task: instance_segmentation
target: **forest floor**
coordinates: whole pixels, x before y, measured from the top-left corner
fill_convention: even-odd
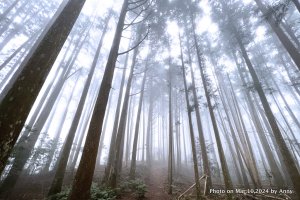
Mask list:
[[[166,190],[165,183],[167,179],[167,169],[160,165],[155,165],[150,168],[150,172],[148,176],[145,181],[146,186],[147,184],[147,189],[146,198],[150,200],[170,200],[172,199],[170,195],[168,195]]]
[[[168,174],[167,173],[167,167],[159,163],[154,163],[151,167],[147,167],[139,170],[139,174],[146,186],[146,189],[145,200],[171,200],[172,196],[167,193],[166,183]],[[137,198],[131,194],[122,194],[121,199],[124,200],[136,200]]]
[[[173,185],[173,195],[169,195],[167,192],[168,187],[167,186],[168,170],[166,165],[160,162],[153,162],[151,166],[142,165],[138,165],[137,170],[137,175],[138,179],[142,181],[146,186],[146,192],[144,200],[170,200],[175,199],[192,185],[194,184],[193,179],[192,173],[188,170],[183,167],[180,173],[174,174]],[[51,183],[53,173],[47,173],[45,174],[40,174],[29,176],[22,177],[22,179],[17,184],[13,194],[7,199],[12,200],[39,200],[44,199]],[[254,196],[236,195],[234,199],[239,200],[253,199],[260,200],[278,199],[282,200],[287,199],[298,199],[295,197],[288,198],[288,196],[277,197],[273,196]],[[122,193],[117,199],[124,200],[134,200],[139,199],[135,192],[130,192],[126,193]],[[213,200],[226,199],[226,196],[222,195],[208,195],[205,199]],[[195,199],[193,189],[182,199]],[[99,177],[96,178],[95,181],[100,179],[103,175],[104,169],[104,165],[97,173]],[[66,186],[71,185],[72,180],[72,176],[70,174]],[[124,174],[128,174],[128,169],[124,170]],[[204,183],[201,181],[202,189]],[[221,188],[221,186],[215,186]],[[126,181],[126,178],[123,180]],[[1,196],[0,200],[2,200]]]

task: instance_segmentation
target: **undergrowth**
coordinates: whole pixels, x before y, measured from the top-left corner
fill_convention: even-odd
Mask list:
[[[121,186],[121,191],[127,192],[131,192],[133,193],[140,199],[145,197],[146,190],[146,186],[142,180],[136,179],[138,180],[133,180],[125,181]]]
[[[91,188],[90,195],[90,200],[115,200],[117,196],[117,191],[113,189],[103,187],[99,187],[98,184],[94,183],[93,183]],[[55,195],[50,196],[47,200],[67,200],[70,192],[70,188],[66,188],[66,189],[59,193]]]
[[[90,193],[90,200],[114,200],[118,197],[116,196],[121,196],[122,192],[128,192],[132,193],[139,199],[143,198],[145,197],[146,189],[146,185],[140,180],[129,180],[131,181],[127,181],[123,182],[120,188],[113,189],[99,186],[98,184],[94,183],[92,185]],[[46,199],[48,200],[67,200],[70,192],[70,188],[65,188],[63,191],[57,194],[51,196]]]

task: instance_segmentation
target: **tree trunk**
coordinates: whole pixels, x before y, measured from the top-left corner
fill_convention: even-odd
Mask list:
[[[111,170],[110,169],[108,180],[108,185],[113,188],[116,188],[119,179],[120,173],[119,168],[122,161],[123,148],[124,140],[124,135],[125,133],[128,109],[130,94],[133,77],[134,68],[136,64],[138,52],[138,47],[134,49],[130,72],[128,79],[124,98],[123,105],[120,117],[120,122],[118,128],[115,146],[115,154],[114,159]],[[139,29],[137,34],[138,34],[136,41],[140,41],[141,37],[141,29]]]
[[[196,186],[196,190],[197,200],[202,199],[201,195],[201,191],[199,178],[198,165],[196,150],[195,142],[195,138],[193,129],[191,111],[192,113],[192,108],[189,101],[188,91],[186,77],[186,72],[182,54],[181,39],[179,35],[180,44],[180,48],[181,52],[180,56],[181,60],[181,65],[183,78],[185,94],[185,98],[187,107],[188,115],[189,127],[191,143],[194,168],[194,173]]]
[[[297,66],[300,71],[300,54],[296,47],[294,45],[284,32],[280,26],[276,24],[276,21],[272,18],[274,17],[268,17],[267,20],[272,29],[275,33],[280,41],[287,51],[294,62]],[[268,12],[267,11],[261,0],[255,0],[256,3],[259,8],[264,15]],[[294,0],[297,1],[299,0]]]
[[[283,160],[289,174],[293,183],[294,188],[297,195],[300,196],[300,175],[298,171],[294,160],[286,144],[279,128],[275,117],[271,109],[266,97],[254,68],[249,58],[245,48],[240,37],[240,36],[235,28],[234,29],[234,33],[242,53],[244,59],[246,63],[252,78],[254,86],[258,94],[265,112],[266,116],[271,127],[276,141],[280,151],[281,152],[283,156]]]
[[[55,135],[53,139],[50,151],[47,157],[48,158],[45,165],[43,170],[41,170],[45,173],[48,173],[50,170],[50,166],[53,160],[55,155],[55,151],[58,150],[59,146],[58,145],[60,136],[60,132],[62,129],[65,121],[71,104],[70,102],[74,97],[74,92],[76,88],[78,81],[79,77],[77,76],[76,80],[70,95],[69,96],[67,100],[68,104],[67,107],[61,112],[63,113],[59,123],[57,126],[57,132],[53,135]]]
[[[32,106],[51,68],[71,30],[86,0],[70,0],[51,26],[31,56],[23,62],[23,70],[0,104],[0,128],[2,133],[0,137],[0,144],[1,148],[0,153],[0,172],[2,172],[11,151],[19,135]]]
[[[57,82],[50,94],[48,99],[46,101],[46,98],[51,88],[50,84],[46,89],[29,121],[26,127],[15,148],[22,150],[15,156],[15,160],[12,167],[10,172],[5,181],[1,186],[1,190],[9,192],[10,189],[12,189],[20,175],[22,170],[30,156],[33,149],[38,139],[40,133],[51,112],[52,109],[57,101],[64,84],[65,80],[66,80],[78,54],[85,40],[85,39],[75,48],[71,57],[64,68],[61,76],[59,77]]]
[[[148,116],[147,121],[148,121],[147,126],[146,137],[147,135],[146,148],[146,156],[147,166],[150,167],[151,165],[152,160],[151,147],[151,142],[152,144],[151,138],[152,140],[151,133],[152,126],[153,110],[153,97],[151,94],[149,100]],[[150,92],[152,88],[152,82],[151,78],[149,82],[150,84],[150,90],[149,88]]]
[[[234,155],[233,162],[233,163],[235,170],[234,170],[236,174],[238,182],[241,183],[243,183],[243,186],[247,188],[250,188],[249,182],[247,176],[245,172],[245,169],[241,158],[242,152],[240,152],[239,145],[236,138],[234,128],[233,130],[232,124],[229,117],[228,112],[229,111],[225,110],[226,117],[227,117],[230,130],[234,145],[231,144],[231,141],[229,137],[229,133],[227,130],[227,128],[224,122],[224,118],[221,114],[219,110],[219,108],[217,108],[217,111],[220,118],[225,138],[227,141],[231,155]],[[236,154],[233,148],[233,146],[234,146],[236,150]],[[222,102],[222,103],[225,109],[225,107],[224,102]],[[238,166],[239,163],[240,169]],[[238,165],[237,163],[238,161]]]
[[[205,141],[203,129],[200,114],[200,105],[198,101],[198,97],[197,95],[195,82],[194,71],[191,64],[190,65],[191,76],[192,82],[192,88],[193,98],[195,109],[196,118],[199,135],[199,137],[201,152],[203,163],[204,173],[208,176],[207,179],[207,184],[206,191],[203,193],[207,194],[210,188],[212,188],[212,182],[211,178],[210,165],[207,153],[207,147]],[[192,61],[191,57],[190,48],[189,42],[187,42],[188,50],[189,63],[193,62]]]
[[[136,119],[136,123],[134,137],[132,152],[131,163],[130,173],[129,175],[131,179],[135,179],[136,163],[138,138],[139,129],[140,125],[140,121],[142,106],[143,99],[145,86],[146,78],[148,76],[146,76],[148,65],[148,60],[147,58],[146,63],[145,70],[142,83],[141,89],[141,93],[139,99],[138,109]]]
[[[292,0],[292,1],[297,9],[300,14],[300,5],[299,0]]]
[[[225,188],[228,190],[233,189],[232,183],[231,179],[226,160],[219,132],[217,124],[213,110],[213,107],[211,101],[210,95],[208,89],[206,78],[204,72],[204,64],[199,47],[195,31],[195,23],[193,18],[192,16],[193,34],[194,38],[194,42],[196,49],[197,56],[198,62],[198,68],[199,66],[202,81],[207,102],[210,116],[214,131],[217,144],[219,156],[220,157],[221,167],[222,168],[225,185]],[[232,195],[230,193],[226,193],[228,199],[232,199]]]
[[[172,194],[173,176],[173,122],[172,117],[173,119],[172,104],[172,82],[171,67],[170,54],[169,56],[169,60],[168,79],[168,93],[169,115],[169,140],[168,161],[168,194]]]
[[[107,29],[109,20],[110,20],[110,13],[106,20],[105,26],[102,32],[102,35],[97,48],[93,62],[86,81],[84,87],[82,94],[72,122],[70,129],[67,135],[66,141],[63,147],[61,154],[60,160],[58,161],[58,165],[49,191],[47,196],[50,196],[60,192],[61,190],[68,159],[70,154],[71,149],[75,136],[76,130],[77,130],[80,118],[83,112],[83,110],[86,100],[88,92],[89,91],[93,76],[96,69],[102,46],[105,34],[106,34]]]
[[[71,192],[69,196],[69,200],[77,200],[88,199],[90,195],[90,188],[92,183],[92,179],[95,167],[100,137],[107,104],[110,91],[112,83],[113,76],[118,55],[119,46],[126,16],[128,4],[128,0],[124,0],[116,30],[112,46],[108,58],[98,96],[95,105],[88,131],[82,155],[80,162],[72,187]]]
[[[107,127],[109,116],[109,114],[111,110],[112,101],[113,97],[113,92],[114,92],[113,90],[110,94],[108,102],[108,109],[105,117],[104,124],[102,131],[103,134],[101,136],[99,146],[97,157],[97,161],[96,166],[99,166],[100,168],[101,163],[101,159],[103,150],[105,146],[104,144],[104,140],[107,133]]]
[[[246,102],[250,111],[250,115],[256,129],[257,134],[259,138],[263,148],[266,155],[267,160],[271,169],[271,172],[277,185],[281,185],[284,181],[278,165],[273,154],[270,146],[267,139],[266,135],[264,134],[264,130],[263,125],[260,121],[260,118],[258,112],[255,108],[255,106],[249,92],[244,90],[244,94],[245,96]],[[247,84],[247,81],[246,81],[244,76],[243,76],[241,68],[237,62],[235,55],[234,56],[234,57],[240,78],[242,80],[242,84],[245,85]],[[268,126],[268,124],[265,125]]]
[[[20,1],[21,0],[16,0],[3,12],[0,16],[0,22],[4,20],[6,17],[7,19],[7,15],[15,6],[16,8],[16,6]]]
[[[120,113],[122,102],[122,97],[123,97],[125,81],[126,71],[128,64],[128,60],[129,54],[127,54],[125,59],[123,72],[121,81],[120,86],[119,92],[117,105],[115,113],[114,122],[110,144],[107,163],[105,169],[104,177],[103,178],[102,183],[107,183],[109,175],[114,159],[115,154],[114,153],[115,147],[115,143],[118,129],[120,117]]]

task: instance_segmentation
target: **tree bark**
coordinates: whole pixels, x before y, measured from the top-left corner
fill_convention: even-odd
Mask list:
[[[239,46],[241,50],[244,59],[246,63],[252,78],[254,86],[258,94],[265,112],[266,116],[271,127],[276,141],[279,149],[283,156],[283,160],[286,167],[293,183],[294,188],[297,195],[300,196],[300,175],[297,168],[294,160],[285,142],[281,132],[279,128],[275,117],[271,109],[264,92],[260,83],[259,79],[249,58],[245,48],[239,35],[236,29],[233,26],[233,30]]]
[[[297,9],[300,14],[300,5],[299,0],[292,0],[292,1]]]
[[[273,17],[268,17],[267,20],[272,29],[275,33],[280,41],[287,51],[294,62],[300,71],[300,54],[296,47],[294,45],[284,32],[280,26],[276,24],[275,19],[274,21]],[[255,0],[256,3],[259,8],[264,15],[265,13],[266,15],[267,11],[261,0]]]
[[[124,91],[125,80],[126,72],[128,64],[128,60],[129,54],[126,54],[125,63],[124,67],[121,81],[120,86],[119,92],[117,105],[115,113],[114,122],[110,144],[107,163],[105,169],[104,176],[102,182],[107,184],[108,179],[112,164],[114,160],[115,153],[114,151],[116,138],[119,124],[120,116],[120,112],[122,103],[122,99]]]
[[[172,194],[173,176],[173,136],[173,122],[172,117],[173,119],[172,104],[172,84],[171,65],[170,54],[169,56],[169,60],[168,79],[168,91],[169,117],[169,140],[168,161],[168,194]]]
[[[196,49],[197,56],[198,62],[198,68],[199,66],[202,81],[207,102],[208,106],[208,108],[215,135],[216,140],[221,164],[221,168],[222,168],[225,185],[225,188],[228,190],[233,189],[232,182],[228,168],[221,140],[218,128],[213,110],[213,106],[212,105],[210,96],[204,72],[203,65],[204,65],[203,61],[197,40],[196,34],[195,31],[195,23],[193,18],[192,16],[193,34],[194,38],[194,42]],[[228,199],[232,199],[232,194],[228,193],[226,193]]]
[[[133,52],[133,56],[131,65],[130,72],[128,79],[124,98],[123,105],[120,117],[120,122],[118,128],[115,146],[115,154],[114,159],[111,170],[110,169],[108,180],[108,185],[113,188],[116,188],[119,179],[120,173],[119,168],[121,164],[122,160],[123,149],[125,129],[126,129],[126,124],[129,105],[129,101],[131,88],[132,85],[134,68],[136,64],[138,52],[138,48],[139,47],[135,48]],[[141,37],[141,29],[139,29],[137,34],[137,42],[140,41]]]
[[[194,71],[191,64],[192,60],[190,51],[190,47],[189,42],[187,42],[188,50],[188,55],[189,59],[192,83],[192,88],[193,98],[195,109],[196,118],[199,135],[199,137],[201,152],[203,163],[204,173],[208,176],[207,179],[207,184],[206,191],[203,193],[207,194],[210,188],[212,188],[212,182],[210,169],[210,165],[207,153],[207,147],[205,141],[203,129],[200,114],[200,105],[198,101],[198,97],[197,95],[195,82]]]
[[[55,21],[51,26],[31,56],[23,62],[23,70],[0,104],[0,128],[2,133],[0,137],[0,172],[2,172],[11,151],[22,129],[28,114],[51,68],[71,30],[86,0],[70,0],[59,15]]]
[[[185,65],[184,65],[182,49],[181,44],[181,39],[179,35],[180,45],[180,49],[181,53],[180,56],[181,60],[181,64],[183,79],[184,84],[185,96],[186,103],[188,114],[189,127],[191,143],[193,160],[194,172],[195,181],[196,185],[196,190],[197,200],[198,200],[202,199],[201,194],[201,190],[199,178],[198,165],[197,156],[196,152],[195,139],[192,122],[192,118],[191,114],[192,110],[189,100],[187,84],[186,78],[186,74]]]
[[[136,119],[136,123],[134,137],[132,152],[131,162],[131,166],[129,175],[131,179],[135,179],[136,164],[137,154],[137,153],[138,135],[139,131],[141,114],[143,98],[144,94],[145,84],[147,75],[148,61],[147,59],[146,62],[145,70],[144,74],[141,89],[141,93],[139,99],[138,109]]]
[[[98,45],[93,62],[86,81],[84,87],[82,94],[72,122],[70,129],[67,135],[66,141],[63,147],[61,154],[60,160],[58,161],[58,165],[49,191],[47,196],[50,196],[60,192],[61,190],[62,185],[66,169],[67,163],[70,153],[71,148],[74,140],[76,131],[78,127],[79,121],[83,111],[84,105],[85,104],[88,92],[89,91],[93,76],[96,69],[102,46],[105,34],[106,34],[108,26],[108,23],[110,19],[110,14],[106,19],[105,26],[103,29],[101,38]]]

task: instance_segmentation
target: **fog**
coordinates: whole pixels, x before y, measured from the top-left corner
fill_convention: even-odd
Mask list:
[[[299,22],[300,4],[298,0],[168,0],[116,0],[112,1],[82,0],[2,0],[0,4],[0,168],[0,199],[66,199],[70,200],[101,199],[298,199],[300,195],[300,89],[300,61]]]

